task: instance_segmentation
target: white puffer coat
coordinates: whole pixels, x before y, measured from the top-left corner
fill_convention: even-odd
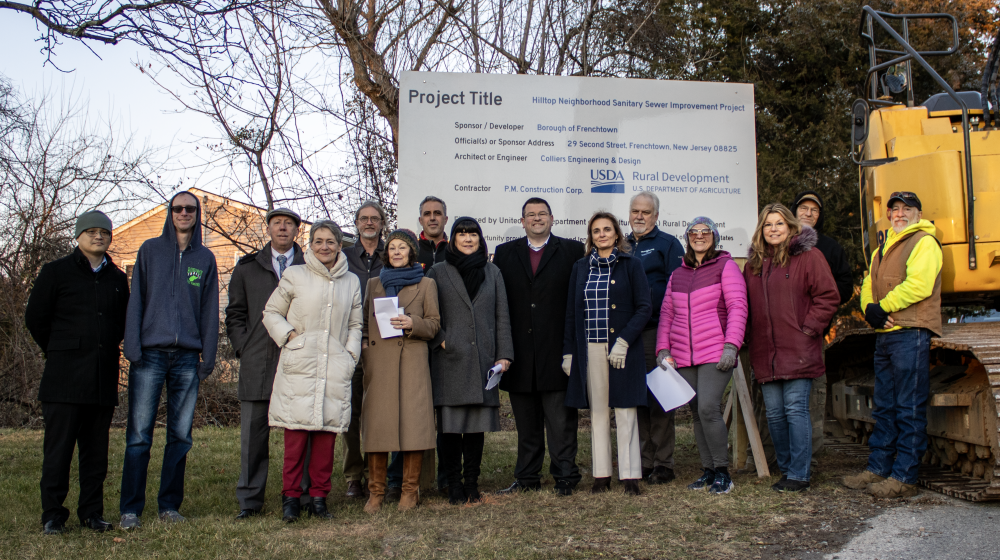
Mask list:
[[[341,253],[333,268],[329,271],[310,250],[305,255],[305,265],[287,268],[263,311],[263,323],[269,334],[281,349],[269,407],[269,425],[297,430],[344,432],[349,428],[351,417],[351,382],[360,352],[363,313],[359,279],[348,271],[347,257]],[[299,334],[289,343],[287,338],[293,330]]]

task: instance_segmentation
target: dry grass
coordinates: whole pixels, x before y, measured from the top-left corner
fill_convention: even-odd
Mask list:
[[[344,484],[339,471],[340,445],[330,505],[337,518],[332,522],[309,520],[289,526],[280,522],[281,432],[272,433],[272,465],[268,490],[267,515],[240,524],[231,520],[237,511],[234,490],[239,468],[238,428],[197,429],[188,462],[186,498],[181,510],[190,522],[172,526],[155,522],[155,498],[163,441],[163,430],[157,430],[150,470],[145,527],[135,533],[113,532],[101,535],[77,529],[59,537],[45,537],[40,534],[38,484],[41,462],[41,432],[0,430],[1,498],[5,506],[0,514],[0,557],[7,558],[470,558],[697,558],[702,559],[793,558],[805,550],[830,552],[847,539],[862,520],[891,505],[839,487],[835,478],[862,467],[861,460],[823,454],[812,491],[801,495],[782,495],[769,490],[775,478],[760,480],[751,475],[737,475],[735,492],[721,497],[684,489],[700,472],[689,424],[678,427],[677,468],[679,480],[666,486],[643,486],[645,494],[635,499],[616,493],[594,496],[585,491],[589,483],[589,433],[581,432],[579,461],[585,472],[580,492],[563,499],[551,491],[551,478],[542,492],[506,497],[490,496],[485,503],[455,508],[438,496],[427,496],[419,509],[402,515],[390,506],[371,518],[362,512],[362,503],[343,498]],[[488,435],[481,488],[492,491],[511,482],[515,456],[516,433],[504,432]],[[124,433],[118,429],[112,433],[111,465],[106,487],[106,518],[116,522]],[[66,503],[73,511],[77,494],[73,488]]]

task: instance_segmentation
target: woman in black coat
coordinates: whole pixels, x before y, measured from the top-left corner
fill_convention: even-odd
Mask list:
[[[449,480],[449,497],[452,504],[479,501],[478,480],[482,458],[485,432],[499,431],[499,390],[495,387],[486,391],[489,370],[497,365],[505,372],[514,358],[505,288],[500,270],[489,261],[485,241],[479,224],[471,218],[463,217],[454,223],[446,252],[446,261],[433,266],[427,276],[437,283],[441,329],[429,343],[431,350],[431,380],[440,441],[440,453],[444,470]]]
[[[641,454],[636,407],[647,404],[646,374],[641,333],[652,311],[647,280],[640,261],[633,257],[615,216],[607,212],[596,212],[588,222],[587,256],[575,263],[571,276],[564,340],[563,370],[569,377],[566,406],[591,409],[592,431],[592,467],[595,480],[592,493],[609,491],[612,472],[610,432],[610,409],[615,408],[618,445],[619,477],[627,494],[638,495],[641,476]]]

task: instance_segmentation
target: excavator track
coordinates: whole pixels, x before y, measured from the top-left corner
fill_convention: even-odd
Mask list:
[[[1000,500],[1000,356],[1000,323],[945,324],[942,337],[931,339],[931,390],[928,405],[928,450],[920,469],[919,484],[929,489],[954,497],[975,502]],[[874,348],[874,332],[869,329],[856,329],[840,335],[827,349],[828,366],[841,369],[835,377],[842,378],[831,388],[834,413],[848,437],[828,440],[826,448],[849,455],[867,456],[867,443],[873,424],[871,413],[874,376],[871,370],[871,358]]]

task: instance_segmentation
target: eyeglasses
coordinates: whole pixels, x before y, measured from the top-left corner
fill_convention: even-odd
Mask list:
[[[529,213],[524,215],[524,219],[530,220],[535,218],[539,218],[544,219],[548,218],[551,214],[545,211],[537,213]]]
[[[358,222],[363,223],[368,223],[377,224],[381,222],[381,217],[376,217],[362,216],[357,219]]]
[[[705,229],[701,230],[690,230],[688,233],[689,237],[695,238],[712,235],[712,231],[709,229]]]
[[[196,206],[187,206],[177,205],[171,207],[171,211],[175,214],[180,214],[183,212],[190,214],[194,214],[198,211]]]
[[[111,233],[105,230],[101,229],[88,229],[83,232],[92,238],[105,237],[110,237]]]

